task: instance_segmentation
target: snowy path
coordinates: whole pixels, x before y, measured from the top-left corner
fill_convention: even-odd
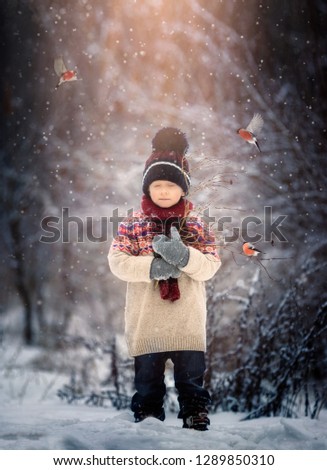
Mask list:
[[[327,450],[327,410],[321,411],[319,421],[306,418],[293,419],[279,418],[264,418],[248,421],[241,421],[242,415],[231,413],[210,414],[211,423],[210,430],[206,432],[182,429],[182,422],[172,413],[167,413],[167,418],[164,423],[153,418],[149,418],[141,423],[134,424],[132,414],[129,410],[119,411],[112,408],[91,407],[83,404],[67,404],[58,398],[57,391],[67,381],[67,377],[50,372],[31,369],[29,363],[35,352],[24,352],[19,361],[15,355],[15,362],[3,359],[8,365],[0,370],[0,450],[12,449],[59,450],[79,449],[92,450],[221,450]]]
[[[103,449],[130,449],[139,450],[143,449],[200,450],[213,449],[237,450],[272,449],[280,450],[287,449],[313,449],[318,450],[327,449],[327,415],[319,420],[302,419],[266,418],[244,422],[240,422],[240,416],[230,413],[220,413],[211,416],[212,424],[208,433],[182,429],[180,420],[171,414],[164,423],[152,418],[148,419],[141,423],[135,424],[129,411],[118,412],[110,409],[89,407],[82,405],[69,405],[62,403],[56,398],[52,402],[24,405],[11,405],[1,409],[0,449],[92,449],[96,450]]]

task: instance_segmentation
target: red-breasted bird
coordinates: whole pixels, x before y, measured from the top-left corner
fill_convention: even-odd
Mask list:
[[[245,129],[241,128],[237,130],[237,132],[240,136],[242,138],[247,142],[251,144],[253,144],[257,147],[259,151],[261,151],[258,143],[256,135],[258,135],[260,132],[263,126],[264,121],[263,120],[262,116],[260,114],[256,113],[251,120],[249,124]]]
[[[251,257],[253,256],[257,256],[261,253],[262,253],[261,251],[255,248],[252,244],[248,242],[244,242],[243,245],[243,253],[247,256]]]
[[[68,70],[65,65],[62,58],[60,57],[55,59],[54,63],[54,67],[55,71],[59,78],[59,81],[57,85],[56,84],[56,89],[58,89],[60,85],[66,82],[68,82],[78,80],[77,76],[77,72],[73,70]]]

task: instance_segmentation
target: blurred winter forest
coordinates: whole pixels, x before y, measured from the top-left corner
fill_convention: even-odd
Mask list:
[[[73,377],[60,394],[71,402],[78,396],[97,403],[114,396],[116,407],[124,406],[131,365],[122,340],[125,285],[110,273],[106,257],[118,217],[139,206],[143,166],[151,151],[151,139],[160,127],[174,125],[187,134],[193,188],[190,197],[200,211],[209,216],[217,236],[223,267],[208,285],[208,373],[206,378],[215,409],[246,411],[251,416],[296,413],[300,405],[306,414],[316,418],[321,407],[326,406],[327,306],[326,172],[327,114],[327,3],[323,0],[177,0],[75,0],[1,0],[0,150],[1,172],[1,246],[0,337],[2,349],[15,340],[43,351],[38,367],[62,370]],[[247,125],[254,113],[261,113],[265,123],[259,138],[261,153],[238,137],[236,130]],[[58,80],[52,64],[61,56],[69,69],[77,70],[79,80],[64,84],[55,90]],[[261,262],[242,256],[242,242],[260,234],[257,247],[264,252]]]

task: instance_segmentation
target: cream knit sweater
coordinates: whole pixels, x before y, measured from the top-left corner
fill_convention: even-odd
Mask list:
[[[125,330],[127,343],[130,355],[135,356],[151,353],[168,351],[187,350],[206,351],[206,299],[205,282],[214,276],[222,263],[216,254],[205,254],[193,247],[189,247],[190,254],[188,264],[181,269],[182,273],[178,280],[180,299],[174,302],[161,299],[158,284],[150,279],[150,269],[154,254],[135,256],[119,250],[112,245],[108,257],[109,265],[112,273],[120,279],[127,282],[127,287],[125,311]]]

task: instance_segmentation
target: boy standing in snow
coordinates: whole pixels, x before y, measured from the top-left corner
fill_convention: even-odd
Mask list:
[[[135,384],[136,392],[132,399],[131,409],[137,422],[151,416],[164,421],[165,417],[163,403],[166,390],[164,379],[165,363],[170,358],[174,365],[174,377],[180,408],[179,418],[183,418],[183,427],[206,431],[210,422],[208,418],[209,394],[203,387],[203,377],[205,370],[206,326],[206,298],[204,282],[212,278],[222,264],[216,250],[215,239],[202,219],[192,214],[192,203],[184,198],[187,194],[190,186],[189,166],[185,155],[189,146],[186,137],[177,129],[168,127],[159,130],[152,141],[153,150],[145,165],[142,183],[143,194],[141,211],[121,223],[108,255],[109,265],[114,275],[127,282],[125,317],[125,330],[129,352],[135,359]]]

